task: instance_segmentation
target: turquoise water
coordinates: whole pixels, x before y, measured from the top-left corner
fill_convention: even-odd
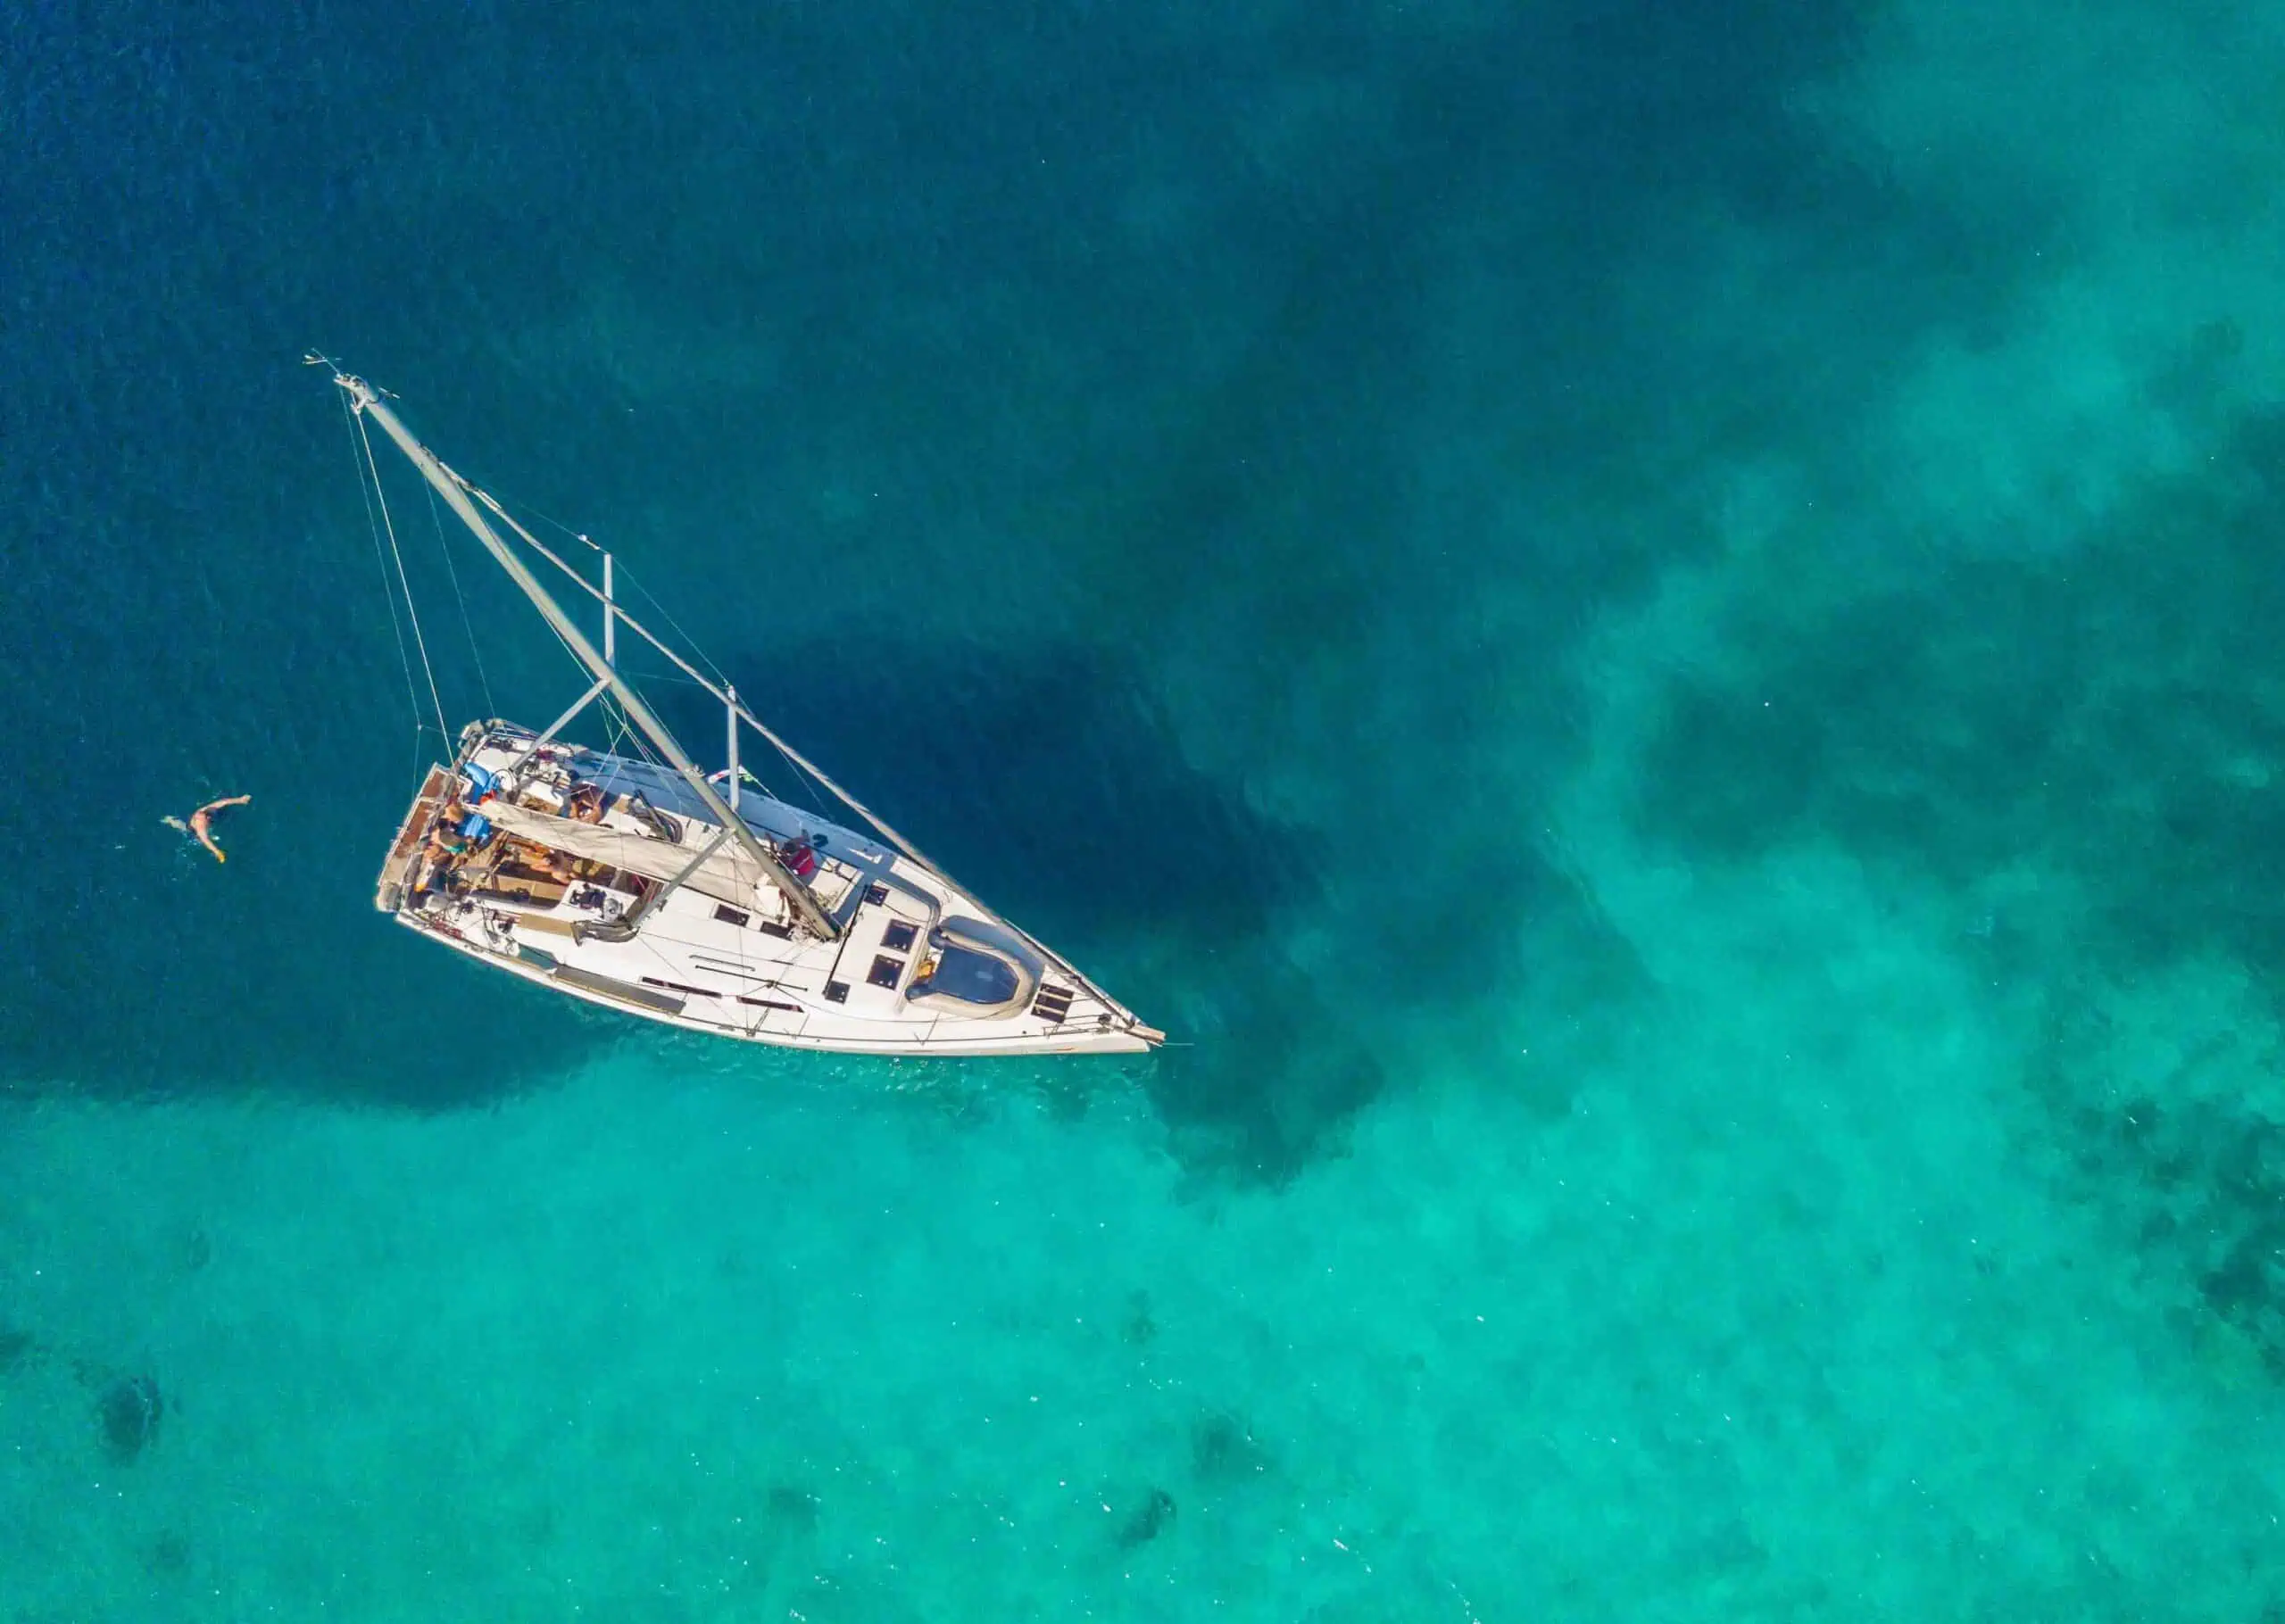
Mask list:
[[[2285,1606],[2285,438],[2280,16],[2246,4],[1736,6],[1010,6],[984,16],[860,1],[740,9],[19,7],[0,15],[0,652],[18,758],[0,1029],[0,1624],[179,1620],[2265,1620]],[[337,405],[305,347],[373,377],[457,468],[608,542],[764,713],[931,852],[1182,1041],[1145,1063],[893,1065],[747,1052],[565,1005],[388,929],[369,891],[422,750]],[[470,650],[425,510],[401,515],[447,714],[548,719],[578,685],[528,621]],[[160,822],[238,791],[220,868]],[[474,617],[513,607],[458,553]],[[669,717],[710,750],[714,718],[666,690]]]

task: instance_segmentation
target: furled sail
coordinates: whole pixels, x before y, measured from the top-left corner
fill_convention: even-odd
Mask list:
[[[718,832],[698,823],[686,826],[685,843],[677,844],[494,800],[483,804],[481,813],[504,833],[653,880],[669,882],[681,875]],[[778,898],[759,866],[735,841],[724,841],[709,854],[685,882],[686,888],[743,908],[777,913]]]

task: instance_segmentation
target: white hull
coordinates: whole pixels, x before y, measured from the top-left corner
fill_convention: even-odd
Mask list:
[[[1006,1038],[947,1035],[932,1038],[902,1038],[860,1033],[846,1035],[751,1030],[695,1017],[634,1007],[614,998],[554,980],[549,974],[452,937],[424,932],[483,963],[546,988],[620,1013],[715,1036],[735,1038],[777,1047],[851,1054],[971,1057],[986,1056],[1143,1053],[1158,1044],[1124,1031],[1082,1034],[1051,1040],[1037,1035],[1012,1034]],[[400,916],[400,923],[420,930],[418,921]]]
[[[519,774],[517,805],[491,808],[503,824],[485,849],[444,869],[423,848],[430,821],[469,765],[499,774],[533,742],[529,731],[496,723],[469,730],[453,767],[434,769],[390,850],[375,900],[403,924],[485,963],[548,989],[668,1025],[778,1047],[860,1054],[965,1056],[1145,1052],[1163,1039],[1059,958],[935,871],[886,844],[750,791],[737,809],[748,827],[776,848],[809,836],[820,860],[803,883],[840,928],[831,940],[803,931],[773,889],[718,859],[678,888],[573,853],[619,851],[627,866],[677,876],[720,832],[677,775],[644,761],[551,744]],[[599,786],[612,800],[601,824],[565,826],[561,799],[576,782]]]

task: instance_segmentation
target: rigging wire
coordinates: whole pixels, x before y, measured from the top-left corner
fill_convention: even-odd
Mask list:
[[[373,489],[388,536],[390,551],[395,559],[399,584],[404,593],[407,616],[411,622],[435,708],[439,735],[449,743],[452,735],[445,722],[429,659],[405,573],[394,525],[361,415],[356,418],[356,427],[373,483]]]
[[[422,735],[426,727],[419,713],[417,691],[410,667],[410,655],[405,644],[403,621],[398,611],[396,590],[389,579],[388,563],[381,549],[381,529],[375,512],[374,490],[360,469],[358,482],[392,619],[392,626],[407,688],[409,704],[415,727],[414,755],[417,768]],[[345,394],[340,397],[345,425],[351,431],[353,464],[356,458],[357,418]]]
[[[501,501],[509,502],[568,537],[584,543],[600,554],[606,551],[586,533],[577,531],[551,516],[533,504],[517,499],[500,497]]]
[[[548,623],[548,629],[569,660],[580,670],[583,675],[591,675],[585,664],[566,637],[552,623]]]
[[[492,697],[486,671],[462,589],[459,581],[451,547],[437,509],[436,491],[424,483],[432,521],[459,608],[484,697],[486,717],[493,717],[498,714]]]
[[[727,688],[727,679],[673,618],[671,613],[589,534],[574,530],[535,506],[519,501],[514,505],[552,528],[611,560],[615,581],[625,581],[634,587],[714,675],[718,685]],[[621,621],[655,644],[657,640],[594,587],[586,577],[542,543],[508,510],[508,502],[495,493],[469,486],[472,495],[508,524],[511,531],[557,569],[607,606],[606,614],[617,614]],[[616,700],[607,693],[599,701],[611,726],[610,749],[615,753],[630,744],[641,758],[663,771],[672,770],[642,734],[635,729]],[[694,675],[658,673],[637,675],[621,669],[621,675],[644,684],[670,683],[705,690],[707,684]],[[575,663],[580,663],[566,640],[558,632],[557,640]]]
[[[801,758],[741,703],[735,707],[739,717],[781,752],[799,771],[805,771],[817,785],[869,824],[885,839],[915,861],[940,872],[943,871],[904,837],[811,763]],[[447,468],[445,472],[475,501],[487,508],[528,546],[590,595],[603,601],[603,594],[511,514],[499,499]],[[620,611],[618,619],[693,678],[700,676],[697,668],[630,615]],[[566,531],[594,551],[604,551],[587,534]],[[729,684],[725,680],[719,686],[715,697],[729,703]],[[693,651],[710,667],[711,659],[694,645]],[[686,641],[688,634],[675,627]]]
[[[680,626],[672,615],[624,565],[616,565],[616,575],[628,583],[653,609],[664,617],[671,631],[706,667],[717,684],[726,688],[730,685],[727,677],[695,641]]]
[[[631,743],[636,754],[647,763],[664,771],[672,771],[655,753],[648,742],[633,728],[615,696],[607,692],[599,697],[598,707],[607,718],[606,752],[619,754]],[[566,655],[586,675],[586,668],[565,637],[551,625],[549,630]]]
[[[709,669],[718,685],[727,687],[727,678],[667,609],[616,555],[612,556],[615,578],[633,587],[651,608],[656,610],[687,649]],[[532,504],[490,493],[490,504],[504,518],[510,518],[503,508],[511,505],[567,537],[583,544],[600,555],[609,551],[588,533],[576,530]],[[527,534],[523,538],[558,568],[585,584],[585,579]]]
[[[601,697],[600,706],[609,721],[608,750],[616,754],[630,745],[643,760],[664,772],[671,770],[625,715],[622,707],[608,693]],[[462,487],[509,524],[510,527],[557,568],[594,595],[601,596],[583,576],[530,535],[507,511],[499,498],[461,479]],[[606,551],[586,533],[576,532],[533,507],[528,510],[546,524],[589,547],[593,551],[602,555]],[[567,658],[585,674],[586,667],[564,636],[551,625],[550,631]],[[671,680],[702,688],[706,684],[688,675],[654,680]],[[667,613],[650,595],[646,590],[639,588],[661,614]],[[463,593],[460,601],[464,622],[468,612]],[[492,705],[486,684],[486,708]],[[435,492],[430,490],[433,519]],[[456,594],[460,592],[455,572],[454,584]],[[482,675],[480,653],[478,657],[480,678]],[[470,633],[471,649],[476,647],[471,628]],[[636,624],[622,615],[630,626]],[[706,659],[702,650],[698,650],[701,659]],[[447,548],[447,563],[450,568],[450,553]]]

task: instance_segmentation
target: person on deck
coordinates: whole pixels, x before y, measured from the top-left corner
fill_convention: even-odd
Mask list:
[[[450,858],[465,854],[473,845],[459,829],[466,810],[457,798],[446,804],[430,821],[425,844],[427,855],[441,862]]]
[[[215,815],[227,808],[251,803],[251,795],[240,795],[211,801],[196,809],[187,822],[170,816],[163,820],[170,825],[193,837],[220,863],[227,861],[226,856],[212,836],[212,820]]]
[[[567,814],[572,819],[590,824],[601,824],[604,811],[605,795],[601,784],[583,782],[577,784],[571,791],[568,799]]]
[[[507,862],[518,864],[536,873],[568,884],[577,876],[571,859],[536,842],[519,839],[509,839],[503,848],[503,858]]]

